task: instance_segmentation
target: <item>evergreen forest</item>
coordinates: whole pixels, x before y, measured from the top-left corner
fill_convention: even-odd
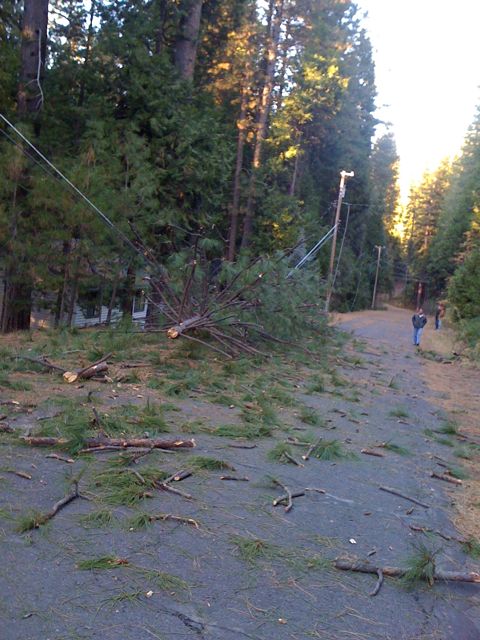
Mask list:
[[[420,282],[425,300],[447,299],[451,314],[473,338],[480,330],[480,249],[479,216],[480,112],[466,135],[462,155],[452,163],[445,162],[411,191],[408,205],[402,210],[397,179],[399,163],[394,136],[376,117],[375,72],[370,41],[362,25],[360,9],[350,0],[265,0],[5,0],[0,7],[0,174],[0,268],[3,280],[2,332],[28,329],[33,305],[49,308],[57,326],[70,326],[77,301],[109,304],[129,313],[136,290],[153,263],[171,274],[185,273],[193,245],[210,276],[259,259],[291,269],[333,226],[337,207],[340,213],[332,306],[342,311],[370,307],[378,265],[380,291],[392,292],[396,282],[406,282],[408,302],[415,304]],[[309,280],[312,301],[322,300],[329,275],[329,243],[293,279],[299,285]],[[340,172],[355,172],[339,194]],[[95,205],[80,197],[72,184]]]

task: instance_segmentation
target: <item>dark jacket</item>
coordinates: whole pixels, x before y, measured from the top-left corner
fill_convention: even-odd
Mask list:
[[[421,313],[422,314],[414,314],[412,317],[412,321],[413,327],[417,329],[422,328],[424,327],[427,322],[427,318],[426,318],[425,314]]]

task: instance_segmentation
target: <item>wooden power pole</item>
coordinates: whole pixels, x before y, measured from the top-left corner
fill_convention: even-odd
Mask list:
[[[353,177],[355,172],[347,172],[343,169],[340,173],[340,180],[339,191],[336,210],[334,229],[331,252],[330,259],[328,278],[326,299],[325,302],[325,310],[328,314],[333,287],[333,274],[336,246],[337,235],[342,201],[345,194],[345,181],[347,177]]]

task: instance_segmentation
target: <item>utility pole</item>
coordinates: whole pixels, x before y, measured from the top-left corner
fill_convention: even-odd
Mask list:
[[[354,172],[352,171],[348,172],[343,169],[340,173],[340,181],[336,212],[334,227],[334,231],[331,251],[329,268],[326,299],[325,302],[325,311],[329,313],[330,299],[332,294],[333,284],[333,272],[336,248],[336,242],[342,202],[345,195],[345,181],[347,177],[354,177]]]
[[[379,273],[381,254],[383,248],[386,248],[384,247],[379,245],[375,245],[375,249],[376,248],[378,253],[377,256],[377,260],[376,271],[374,287],[371,308],[375,310],[376,296],[377,286]]]

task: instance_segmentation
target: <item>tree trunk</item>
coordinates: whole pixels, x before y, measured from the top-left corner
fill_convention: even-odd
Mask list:
[[[89,23],[85,53],[82,71],[80,89],[78,101],[78,105],[79,107],[83,106],[85,98],[85,88],[87,75],[90,62],[90,55],[93,37],[93,23],[95,15],[96,4],[96,0],[91,0]]]
[[[124,317],[132,317],[134,297],[135,295],[135,282],[136,276],[135,271],[135,267],[131,264],[128,266],[124,284],[123,289],[121,296],[121,310]]]
[[[243,164],[243,156],[246,133],[246,118],[249,93],[249,86],[244,86],[242,92],[239,120],[237,124],[238,128],[237,149],[233,188],[233,195],[230,213],[230,222],[228,248],[228,253],[227,257],[229,261],[233,261],[235,257],[238,226],[238,221],[240,194],[240,181]]]
[[[48,0],[24,0],[24,11],[22,23],[21,58],[20,78],[18,92],[18,111],[19,115],[38,113],[43,104],[43,95],[42,82],[45,65],[48,17]]]
[[[11,218],[9,229],[8,258],[6,263],[4,296],[3,300],[1,329],[2,333],[30,329],[31,299],[32,293],[28,271],[26,267],[24,258],[19,250],[18,239],[18,228],[20,220],[20,213],[17,201],[21,201],[22,193],[16,178],[12,195]]]
[[[275,102],[276,113],[282,108],[283,96],[285,89],[285,83],[288,64],[288,53],[290,46],[291,24],[291,16],[289,16],[286,23],[285,30],[285,34],[281,48],[281,61],[278,82],[278,91]]]
[[[75,307],[77,300],[80,275],[80,268],[78,262],[73,282],[71,296],[69,303],[67,326],[72,327],[74,315]],[[78,260],[81,259],[79,255]]]
[[[166,0],[157,0],[158,10],[158,27],[155,33],[155,52],[158,56],[163,52],[165,44],[165,36],[164,34],[167,15],[167,4]]]
[[[252,231],[257,173],[260,166],[262,147],[266,136],[268,119],[274,82],[275,69],[283,15],[284,0],[270,0],[270,7],[272,11],[271,29],[267,34],[265,54],[265,68],[264,79],[260,97],[257,115],[256,135],[246,210],[244,224],[242,242],[242,248],[248,248]]]
[[[55,310],[54,327],[56,328],[63,324],[63,318],[65,310],[65,304],[69,275],[69,268],[71,244],[70,241],[63,241],[63,248],[64,264],[63,269],[63,280],[62,285],[58,292],[57,301]]]
[[[33,120],[37,135],[39,131],[38,114],[43,104],[44,98],[42,84],[45,65],[48,18],[48,0],[24,0],[21,39],[21,58],[17,99],[17,111],[20,118],[25,120],[28,115]],[[21,206],[17,211],[17,201],[24,201],[26,196],[24,189],[15,186],[15,200],[12,211],[12,224],[14,231],[11,237],[11,249],[6,274],[5,298],[2,313],[1,332],[6,332],[29,329],[32,303],[32,289],[30,273],[23,253],[15,242],[21,221]]]
[[[105,323],[108,327],[111,323],[112,311],[115,306],[117,294],[118,287],[121,277],[122,269],[119,269],[114,279],[112,287],[112,291],[108,307]]]
[[[298,148],[295,157],[294,168],[290,185],[289,190],[289,194],[292,198],[295,194],[296,186],[298,177],[299,169],[299,163],[300,151]]]
[[[175,44],[175,65],[181,78],[192,82],[194,73],[196,58],[203,0],[185,0],[181,6],[182,16],[180,20],[179,28]]]

